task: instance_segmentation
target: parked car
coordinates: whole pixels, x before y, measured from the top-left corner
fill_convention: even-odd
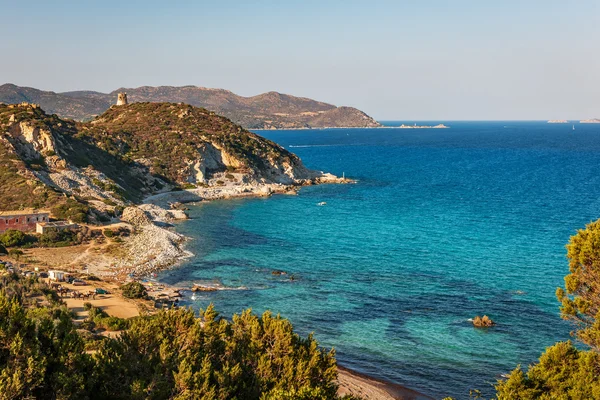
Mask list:
[[[75,286],[85,286],[88,284],[84,281],[79,279],[73,279],[72,284]]]
[[[95,290],[96,294],[108,294],[110,293],[106,290],[101,288],[96,288]]]

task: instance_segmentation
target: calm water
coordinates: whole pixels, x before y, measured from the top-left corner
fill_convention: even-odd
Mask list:
[[[302,189],[299,196],[278,196],[267,199],[218,201],[191,207],[192,220],[179,225],[177,230],[194,238],[188,248],[197,255],[178,269],[163,273],[159,278],[170,283],[217,282],[232,290],[201,294],[189,304],[202,309],[212,301],[225,317],[250,306],[259,313],[269,309],[290,319],[301,334],[313,331],[322,345],[337,348],[339,363],[377,377],[394,381],[437,397],[451,395],[465,399],[470,388],[479,388],[489,395],[499,374],[536,360],[545,347],[569,337],[570,326],[560,320],[554,293],[568,271],[564,246],[572,233],[600,215],[600,125],[550,125],[538,122],[455,122],[446,130],[355,129],[259,132],[298,154],[307,166],[359,179],[357,185],[327,185]],[[467,319],[486,313],[499,323],[490,330],[475,330]],[[296,281],[270,274],[274,268],[295,275]]]

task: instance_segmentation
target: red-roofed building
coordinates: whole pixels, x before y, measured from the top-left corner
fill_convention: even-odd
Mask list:
[[[0,233],[10,229],[26,232],[35,231],[37,222],[49,222],[49,212],[41,211],[31,209],[29,210],[7,211],[0,211]]]

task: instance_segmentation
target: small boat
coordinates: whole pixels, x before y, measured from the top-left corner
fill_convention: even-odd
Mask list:
[[[575,130],[574,124],[572,127],[572,130]]]
[[[323,201],[324,202],[320,202],[316,205],[321,206],[325,206],[327,203]]]

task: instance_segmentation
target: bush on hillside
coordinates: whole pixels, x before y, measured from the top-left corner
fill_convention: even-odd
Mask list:
[[[21,246],[26,244],[32,240],[28,235],[21,231],[10,229],[0,235],[0,242],[3,246],[10,247]]]
[[[78,236],[76,232],[69,230],[61,230],[50,228],[44,233],[40,235],[38,239],[38,243],[42,246],[49,247],[59,247],[77,244],[79,243]]]
[[[147,290],[143,285],[138,282],[134,281],[121,286],[120,288],[122,291],[124,297],[132,299],[138,299],[147,297]]]
[[[88,218],[89,207],[88,206],[77,201],[72,199],[68,199],[65,203],[58,205],[51,209],[51,213],[58,219],[64,220],[68,220],[72,221],[76,223],[80,223],[87,222]]]

